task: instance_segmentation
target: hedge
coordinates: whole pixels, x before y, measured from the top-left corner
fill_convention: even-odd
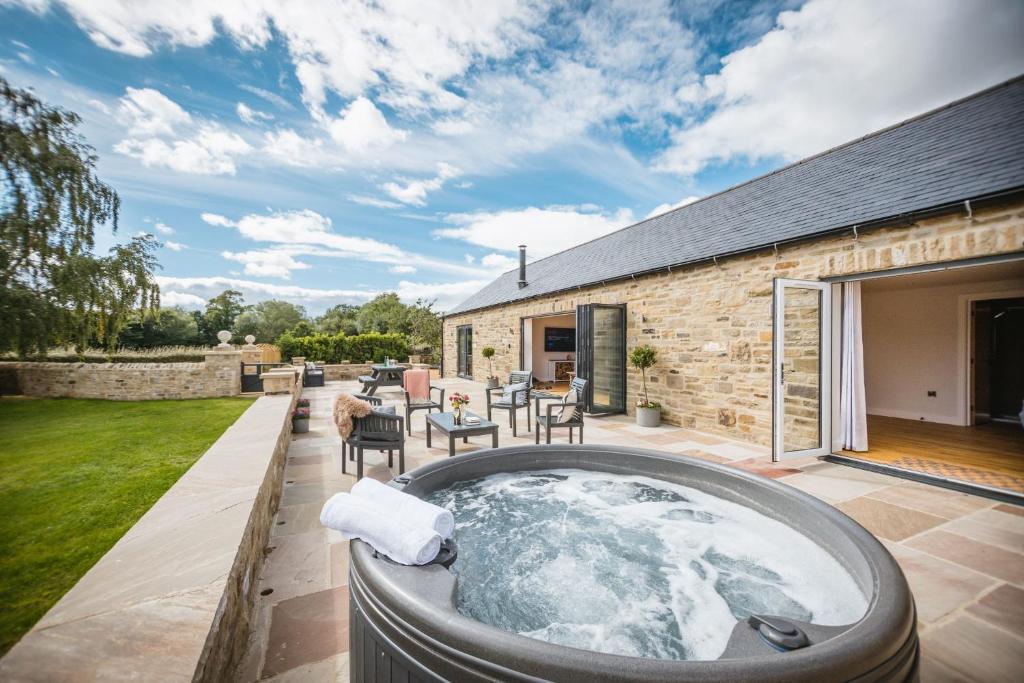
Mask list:
[[[360,363],[366,361],[383,362],[385,357],[403,361],[407,360],[410,350],[409,340],[403,335],[395,333],[372,333],[349,336],[342,334],[333,335],[321,333],[300,337],[285,332],[275,343],[281,350],[282,358],[304,357],[308,360],[333,364],[345,362]]]

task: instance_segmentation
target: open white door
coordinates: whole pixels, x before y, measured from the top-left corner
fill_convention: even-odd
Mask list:
[[[825,455],[831,453],[831,323],[831,285],[826,282],[780,279],[774,280],[773,318],[773,460]]]

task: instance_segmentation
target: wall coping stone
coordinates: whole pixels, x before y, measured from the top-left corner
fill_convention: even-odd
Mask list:
[[[284,461],[291,434],[290,418],[297,395],[261,396],[155,504],[0,661],[0,679],[7,681],[158,680],[229,681],[244,653],[255,611],[255,588],[280,495]]]

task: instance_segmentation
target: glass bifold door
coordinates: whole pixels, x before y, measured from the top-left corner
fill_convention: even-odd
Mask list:
[[[588,380],[584,401],[586,412],[594,414],[624,413],[626,406],[626,305],[586,304],[577,307],[577,339],[576,370],[579,377]]]
[[[773,460],[811,456],[826,455],[831,452],[831,285],[825,282],[782,279],[776,279],[774,283],[773,320]]]

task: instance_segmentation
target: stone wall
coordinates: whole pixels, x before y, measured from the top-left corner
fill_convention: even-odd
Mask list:
[[[66,363],[44,362],[0,362],[0,376],[5,376],[4,387],[27,396],[47,397],[91,398],[115,400],[145,400],[207,398],[238,395],[240,391],[241,351],[210,350],[203,363]]]
[[[0,681],[231,681],[245,651],[256,614],[256,589],[281,491],[284,462],[291,435],[291,415],[299,393],[260,397],[154,505],[0,661]]]
[[[520,317],[573,312],[580,303],[627,304],[627,347],[648,344],[659,350],[659,362],[648,374],[650,397],[664,405],[666,422],[764,444],[771,443],[772,292],[774,278],[810,279],[942,262],[1024,250],[1024,204],[1015,204],[975,211],[971,219],[962,212],[922,220],[912,224],[862,231],[856,241],[852,233],[771,249],[662,273],[447,317],[444,324],[444,374],[450,378],[456,375],[456,328],[467,323],[473,325],[474,379],[484,381],[487,367],[479,356],[479,350],[488,345],[496,348],[495,369],[500,377],[520,365]],[[629,369],[627,402],[631,411],[640,385],[640,372]],[[816,358],[804,357],[804,365],[816,363]]]

